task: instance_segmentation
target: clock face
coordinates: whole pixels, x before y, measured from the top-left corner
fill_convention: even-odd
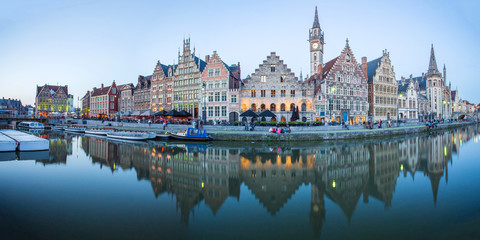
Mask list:
[[[312,46],[315,50],[316,49],[318,48],[318,43],[313,43]]]

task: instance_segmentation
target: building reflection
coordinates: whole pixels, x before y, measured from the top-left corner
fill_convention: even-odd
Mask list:
[[[428,177],[431,183],[432,201],[436,205],[438,189],[442,180],[448,181],[448,163],[452,164],[452,156],[457,155],[461,145],[471,139],[480,140],[477,129],[470,127],[440,134],[425,136],[407,137],[392,141],[383,141],[377,140],[359,143],[350,142],[297,147],[289,146],[273,148],[269,146],[258,144],[247,146],[224,146],[215,145],[149,142],[145,143],[129,143],[113,141],[105,138],[81,137],[82,148],[102,169],[105,165],[113,172],[119,169],[134,169],[137,174],[137,179],[150,181],[155,197],[165,194],[175,197],[177,210],[183,223],[188,224],[190,217],[194,217],[194,208],[203,202],[215,215],[228,198],[239,201],[240,197],[240,188],[243,183],[270,215],[274,216],[280,212],[301,186],[309,186],[311,194],[309,219],[316,235],[320,234],[326,215],[325,202],[326,198],[340,207],[349,222],[361,198],[365,204],[372,197],[382,202],[386,208],[391,208],[398,176],[415,178],[418,173]]]
[[[72,155],[72,137],[64,134],[65,133],[49,133],[48,135],[44,134],[40,134],[39,137],[44,138],[48,138],[50,142],[50,145],[48,157],[42,159],[34,158],[36,162],[41,163],[45,166],[51,164],[66,164],[67,156]]]

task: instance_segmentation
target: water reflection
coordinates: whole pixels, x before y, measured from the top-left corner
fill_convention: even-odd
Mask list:
[[[420,173],[428,177],[431,183],[432,205],[436,204],[440,181],[444,178],[448,183],[448,163],[452,164],[452,156],[457,154],[462,144],[472,139],[476,141],[480,140],[476,126],[435,135],[407,137],[387,141],[373,140],[362,142],[345,142],[314,144],[283,144],[279,147],[268,144],[249,144],[235,145],[224,143],[213,143],[209,145],[182,143],[164,143],[158,142],[130,143],[111,140],[99,137],[73,136],[78,139],[80,146],[93,163],[101,168],[107,167],[113,174],[121,169],[134,169],[137,175],[137,179],[150,181],[155,198],[164,194],[175,196],[177,211],[183,223],[188,224],[190,218],[195,217],[194,208],[203,201],[214,215],[220,210],[226,199],[230,197],[239,201],[242,184],[247,187],[264,209],[272,216],[279,214],[284,206],[292,199],[299,188],[304,185],[310,187],[310,197],[309,221],[316,234],[320,234],[326,215],[325,201],[328,199],[339,206],[347,220],[350,221],[360,200],[367,204],[371,198],[381,201],[386,208],[391,208],[398,177],[413,178]],[[67,155],[72,155],[72,134],[49,135],[51,143],[50,156],[47,160],[36,160],[44,164],[66,164]]]

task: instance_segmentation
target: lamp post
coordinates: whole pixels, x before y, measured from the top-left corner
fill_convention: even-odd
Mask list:
[[[206,98],[205,93],[206,85],[204,81],[202,84],[202,95],[203,101],[202,112],[202,116],[203,122],[205,125],[206,121]]]
[[[399,104],[400,100],[399,98],[403,97],[403,94],[399,94],[399,97],[397,99],[397,112],[396,116],[397,114],[397,120],[396,118],[397,127],[399,127],[399,115],[400,117],[399,112]]]
[[[442,103],[443,103],[442,110],[442,119],[446,118],[444,116],[444,109],[446,104],[446,100],[443,100]]]
[[[329,106],[329,122],[332,122],[331,116],[332,114],[333,108],[334,110],[333,104],[333,95],[332,97],[332,106],[330,109],[330,103]],[[332,96],[333,94],[334,95],[336,90],[335,86],[333,86],[332,85],[331,90]]]

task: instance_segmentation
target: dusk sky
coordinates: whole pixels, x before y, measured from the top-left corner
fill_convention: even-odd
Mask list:
[[[178,51],[185,37],[190,37],[198,56],[202,58],[216,50],[221,58],[228,64],[240,62],[243,78],[252,73],[271,51],[275,51],[298,77],[301,69],[305,78],[309,71],[309,59],[308,30],[312,27],[315,6],[318,6],[320,25],[325,34],[324,63],[339,55],[347,37],[358,63],[364,55],[370,60],[380,57],[384,49],[388,50],[398,79],[411,75],[418,76],[427,71],[431,45],[434,45],[438,68],[442,71],[444,63],[447,68],[447,82],[451,81],[452,89],[458,88],[460,97],[475,103],[480,103],[479,84],[479,68],[475,57],[480,56],[480,19],[479,15],[480,1],[421,1],[415,0],[393,1],[268,1],[179,1],[107,1],[18,0],[0,2],[0,97],[21,99],[24,104],[34,104],[36,85],[53,84],[68,85],[70,93],[74,95],[77,108],[77,97],[82,97],[87,91],[102,84],[110,85],[114,79],[117,84],[136,83],[138,75],[151,75],[158,59],[165,65],[177,63]]]

